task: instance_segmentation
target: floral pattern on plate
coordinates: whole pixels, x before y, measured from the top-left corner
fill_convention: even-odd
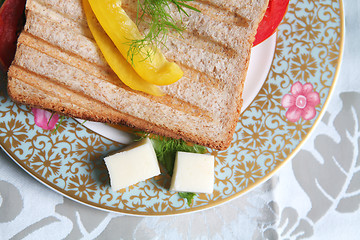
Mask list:
[[[340,2],[333,0],[322,1],[298,0],[290,3],[288,12],[279,28],[274,61],[265,84],[253,102],[242,115],[238,123],[231,146],[227,151],[208,151],[216,157],[215,172],[215,189],[212,195],[199,194],[191,207],[175,193],[166,190],[170,180],[163,175],[147,181],[141,182],[122,191],[114,193],[110,190],[108,175],[102,157],[113,150],[121,148],[123,146],[93,132],[71,119],[65,119],[55,133],[43,130],[35,126],[31,110],[24,106],[13,103],[2,90],[0,94],[0,144],[10,156],[29,173],[47,185],[69,197],[86,204],[107,210],[138,215],[156,215],[175,214],[208,208],[233,198],[262,182],[284,163],[300,145],[316,122],[316,118],[291,122],[286,119],[286,109],[281,106],[282,98],[296,82],[310,83],[322,102],[314,108],[318,113],[322,111],[334,84],[340,61],[343,38],[343,16]]]

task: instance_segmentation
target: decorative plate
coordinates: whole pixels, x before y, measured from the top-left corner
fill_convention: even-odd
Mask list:
[[[343,47],[344,25],[342,0],[329,0],[323,1],[299,0],[290,2],[288,11],[278,30],[275,52],[270,70],[264,83],[257,87],[261,91],[254,89],[255,93],[246,98],[250,105],[241,114],[230,149],[223,151],[208,151],[216,157],[214,194],[199,194],[189,208],[185,200],[180,198],[177,193],[166,190],[170,180],[162,175],[130,187],[120,192],[112,192],[109,186],[109,180],[103,157],[111,151],[121,148],[124,144],[118,143],[91,130],[72,119],[65,119],[55,134],[41,129],[34,124],[33,115],[27,106],[14,104],[6,95],[3,84],[0,93],[0,144],[10,157],[30,174],[46,185],[68,197],[90,206],[105,210],[135,215],[168,215],[200,210],[223,203],[236,197],[269,178],[273,173],[297,151],[321,117],[335,84],[340,65]],[[265,67],[258,64],[257,69]],[[252,95],[256,96],[251,103]]]

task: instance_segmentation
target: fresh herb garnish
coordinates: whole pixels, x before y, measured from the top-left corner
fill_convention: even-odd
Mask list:
[[[153,46],[158,47],[165,44],[169,32],[173,31],[182,34],[180,33],[186,29],[182,21],[183,20],[178,21],[172,17],[169,12],[170,8],[170,4],[174,4],[180,16],[183,14],[189,16],[186,10],[190,10],[200,12],[199,10],[185,3],[190,2],[194,0],[138,0],[137,9],[137,15],[136,24],[145,23],[148,28],[147,32],[142,39],[131,40],[129,43],[130,44],[130,48],[128,52],[128,57],[133,63],[133,57],[137,54],[141,53],[145,55],[145,59],[150,57],[157,50]],[[153,48],[144,48],[147,46],[151,46]],[[145,53],[143,50],[147,49]]]
[[[54,128],[53,133],[55,133],[58,129],[62,123],[65,118],[65,116],[61,115],[59,120],[60,120],[57,124],[55,130]]]
[[[181,198],[185,198],[187,201],[188,206],[191,206],[192,201],[196,195],[195,193],[189,192],[180,192],[178,193]]]
[[[140,136],[140,140],[145,137],[149,137],[152,142],[157,158],[160,163],[165,169],[168,174],[172,176],[173,172],[176,155],[178,151],[186,152],[199,153],[203,154],[207,152],[207,149],[203,146],[198,145],[194,144],[190,144],[180,139],[176,139],[154,135],[139,131],[135,133]],[[179,196],[186,199],[189,206],[191,205],[192,201],[196,195],[195,193],[187,192],[179,192]]]
[[[52,119],[55,114],[55,112],[52,112],[52,113],[47,123],[47,125],[48,127]]]
[[[176,154],[176,152],[180,151],[185,152],[200,153],[204,153],[206,152],[206,148],[202,146],[194,144],[191,144],[191,145],[184,141],[180,139],[175,139],[164,137],[156,136],[152,136],[151,139],[152,142],[159,162],[164,166],[167,172],[170,176],[172,176]]]

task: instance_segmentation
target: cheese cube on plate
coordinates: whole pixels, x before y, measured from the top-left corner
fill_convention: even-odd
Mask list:
[[[144,180],[151,178],[160,174],[160,170],[155,151],[150,140],[146,138],[112,155],[105,157],[104,160],[108,170],[110,177],[110,184],[114,192],[121,189],[137,183]]]
[[[171,191],[186,192],[209,193],[213,193],[214,179],[214,156],[206,154],[191,153],[185,152],[177,152],[172,179],[170,189]]]

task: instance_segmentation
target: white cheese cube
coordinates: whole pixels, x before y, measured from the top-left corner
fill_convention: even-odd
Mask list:
[[[170,189],[171,191],[186,192],[209,193],[213,193],[214,179],[214,156],[206,154],[202,154],[183,152],[177,152],[172,179]]]
[[[146,138],[114,154],[104,158],[105,163],[107,167],[110,177],[110,184],[114,192],[121,189],[137,183],[144,180],[151,178],[160,174],[160,170],[155,151],[150,140]]]

